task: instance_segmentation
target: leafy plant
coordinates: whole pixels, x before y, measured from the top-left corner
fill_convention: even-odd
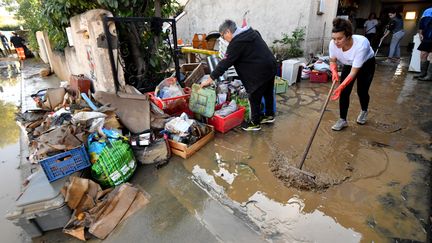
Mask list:
[[[18,25],[0,25],[0,29],[4,31],[14,31],[20,28],[19,27]]]
[[[301,47],[301,42],[305,40],[304,38],[305,36],[305,28],[303,27],[298,27],[294,31],[293,30],[291,35],[285,34],[287,33],[282,33],[282,38],[274,41],[273,42],[274,45],[271,47],[278,60],[284,60],[288,58],[301,57],[303,54],[303,50]]]

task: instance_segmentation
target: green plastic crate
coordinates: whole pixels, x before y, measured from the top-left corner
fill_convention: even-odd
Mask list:
[[[287,80],[285,80],[280,77],[276,76],[275,78],[274,85],[275,93],[278,94],[285,93],[287,92],[288,84]]]

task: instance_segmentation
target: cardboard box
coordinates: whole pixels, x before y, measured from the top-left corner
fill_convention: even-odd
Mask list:
[[[172,153],[185,159],[189,158],[190,157],[201,148],[214,138],[214,127],[209,125],[206,125],[211,128],[211,132],[210,132],[199,140],[193,144],[189,146],[186,144],[174,141],[175,140],[168,139],[171,150]]]

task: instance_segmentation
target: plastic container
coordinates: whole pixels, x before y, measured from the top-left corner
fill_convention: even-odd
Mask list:
[[[172,116],[180,115],[182,112],[186,112],[188,114],[192,113],[189,110],[188,105],[190,97],[190,91],[189,87],[184,89],[185,95],[169,98],[162,99],[155,96],[154,92],[150,92],[146,93],[149,95],[150,100],[166,113]]]
[[[299,69],[301,62],[298,60],[294,60],[290,59],[292,60],[284,60],[282,63],[282,78],[288,81],[288,85],[290,85],[290,86],[294,83],[296,83],[298,75]]]
[[[216,102],[216,92],[214,89],[210,88],[202,88],[197,84],[193,84],[192,89],[192,91],[189,104],[189,109],[193,112],[209,118],[213,116],[215,108]]]
[[[52,182],[59,179],[78,171],[91,166],[91,164],[84,145],[76,148],[47,158],[39,162],[49,181]]]
[[[313,70],[313,71],[310,72],[310,82],[315,83],[324,83],[328,82],[328,76],[327,72],[325,72]]]
[[[70,219],[72,212],[66,204],[63,196],[60,191],[68,177],[50,183],[47,178],[41,170],[38,170],[33,176],[25,190],[16,202],[15,209],[7,214],[5,217],[17,226],[21,227],[31,238],[41,236],[43,232],[55,229],[63,228]]]
[[[237,111],[234,112],[225,117],[222,117],[218,115],[214,115],[214,116],[208,119],[208,124],[214,126],[214,129],[219,132],[224,133],[225,133],[234,128],[238,126],[242,123],[244,119],[244,115],[246,110],[245,107],[239,106]]]
[[[274,85],[274,89],[276,94],[286,93],[288,85],[288,82],[285,80],[277,76],[275,78]]]

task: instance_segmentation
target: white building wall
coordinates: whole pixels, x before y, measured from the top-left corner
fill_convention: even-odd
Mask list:
[[[226,19],[232,19],[240,26],[242,22],[242,17],[245,12],[249,10],[247,17],[248,24],[259,31],[269,46],[270,46],[275,39],[280,39],[283,33],[291,33],[295,28],[303,26],[307,28],[307,40],[313,42],[313,44],[304,44],[307,49],[305,54],[316,50],[319,45],[323,30],[323,21],[327,21],[326,36],[327,45],[330,38],[330,29],[331,20],[336,16],[337,4],[337,0],[324,0],[326,9],[323,15],[316,15],[319,0],[269,0],[265,1],[249,0],[236,1],[232,0],[215,0],[209,1],[189,0],[185,7],[186,15],[179,20],[177,24],[178,38],[182,38],[185,43],[191,43],[194,33],[207,33],[211,31],[217,31],[220,24]]]
[[[305,42],[305,46],[306,54],[312,53],[317,54],[321,53],[324,46],[324,53],[328,55],[328,46],[331,39],[332,21],[336,16],[337,12],[338,0],[312,0],[311,5],[309,11],[306,41]],[[323,2],[323,14],[319,15],[317,14],[319,6]]]

